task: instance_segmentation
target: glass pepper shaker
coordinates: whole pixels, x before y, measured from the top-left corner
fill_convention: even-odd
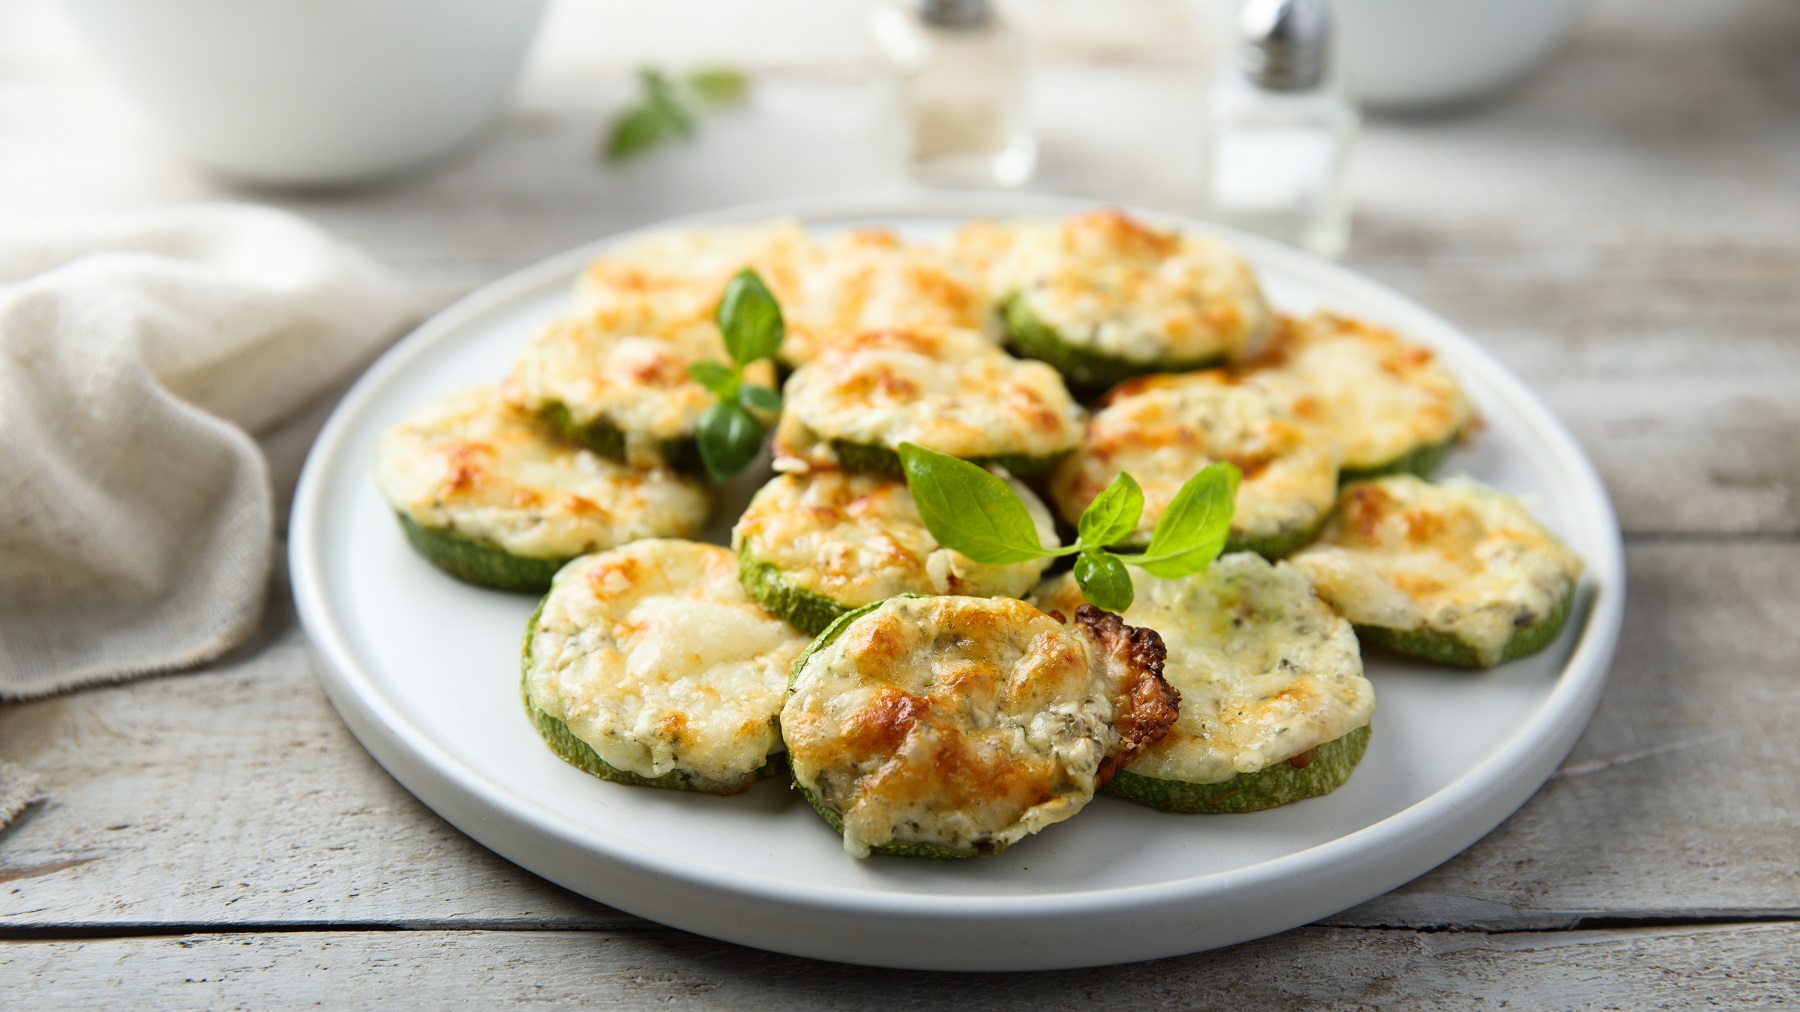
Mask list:
[[[1341,255],[1347,243],[1350,219],[1345,183],[1349,152],[1360,118],[1329,70],[1334,27],[1325,0],[1250,0],[1240,11],[1238,57],[1222,68],[1211,92],[1206,127],[1206,172],[1202,188],[1204,211],[1213,220],[1277,239],[1330,257]]]
[[[875,9],[870,30],[880,58],[888,145],[908,176],[926,182],[953,185],[1016,186],[1028,180],[1035,166],[1036,147],[1026,121],[1025,92],[1028,65],[1025,41],[1019,32],[997,15],[988,0],[896,0]]]

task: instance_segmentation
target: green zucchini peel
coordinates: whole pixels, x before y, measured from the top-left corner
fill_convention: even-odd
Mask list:
[[[1493,665],[1483,661],[1474,647],[1447,633],[1425,629],[1404,630],[1372,625],[1355,625],[1355,631],[1364,641],[1378,644],[1400,653],[1450,665],[1471,668],[1486,668],[1534,654],[1546,648],[1560,635],[1573,608],[1574,591],[1573,586],[1549,614],[1526,626],[1515,629],[1503,647],[1500,658]]]
[[[885,446],[832,439],[829,444],[840,466],[845,470],[874,472],[904,477],[905,472],[897,450]],[[1000,466],[1016,477],[1032,476],[1047,471],[1057,465],[1070,451],[1043,456],[1011,453],[962,458],[984,467]]]
[[[816,637],[847,611],[848,607],[830,598],[799,586],[773,565],[755,560],[747,544],[738,549],[739,576],[746,593],[764,610],[809,635]]]
[[[1157,373],[1178,373],[1213,367],[1224,360],[1222,354],[1193,359],[1171,359],[1139,361],[1106,354],[1067,341],[1053,328],[1043,323],[1026,305],[1021,297],[1014,295],[1001,304],[1000,310],[1011,348],[1021,356],[1043,361],[1058,370],[1071,385],[1090,390],[1105,389],[1134,377]]]
[[[629,464],[626,435],[623,430],[604,417],[585,423],[577,422],[566,404],[553,400],[538,410],[539,417],[566,440],[616,462]],[[704,463],[700,455],[696,436],[687,435],[661,441],[658,445],[657,454],[668,467],[686,474],[705,474]]]
[[[1427,480],[1453,449],[1461,433],[1453,433],[1439,442],[1418,447],[1382,463],[1356,468],[1346,467],[1340,471],[1339,484],[1341,488],[1353,483],[1396,474],[1412,474]]]
[[[404,513],[395,513],[409,542],[431,564],[459,580],[479,586],[511,592],[542,593],[548,589],[556,572],[574,556],[538,557],[514,554],[496,543],[450,529],[423,525]]]
[[[1345,783],[1365,753],[1370,733],[1368,724],[1311,749],[1311,761],[1301,769],[1284,760],[1256,772],[1240,774],[1222,782],[1198,784],[1134,774],[1129,769],[1119,772],[1101,792],[1158,808],[1163,812],[1191,814],[1229,814],[1259,811],[1330,793]]]

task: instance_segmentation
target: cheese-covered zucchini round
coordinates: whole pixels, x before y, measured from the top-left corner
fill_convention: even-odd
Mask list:
[[[1322,597],[1348,619],[1366,639],[1409,654],[1455,665],[1486,668],[1543,649],[1564,626],[1584,563],[1510,496],[1467,482],[1434,485],[1411,476],[1394,476],[1348,486],[1318,541],[1291,559],[1314,583]]]
[[[1204,236],[1156,230],[1115,210],[1102,210],[1057,221],[1005,225],[977,224],[952,240],[951,253],[980,266],[990,296],[1000,308],[1008,339],[1019,353],[1051,363],[1078,387],[1105,387],[1137,375],[1195,369],[1249,353],[1272,324],[1272,316],[1249,265],[1225,244]],[[1010,231],[1008,238],[996,239],[995,230]]]
[[[1243,812],[1259,810],[1330,792],[1343,783],[1361,756],[1375,702],[1352,626],[1318,598],[1306,577],[1287,563],[1271,563],[1250,552],[1224,555],[1201,573],[1181,579],[1159,579],[1130,566],[1136,597],[1122,618],[1131,625],[1156,630],[1167,648],[1164,676],[1181,694],[1180,715],[1167,736],[1147,749],[1105,788],[1108,792],[1177,812]],[[1083,601],[1074,579],[1066,574],[1045,581],[1031,600],[1041,609],[1073,612]]]
[[[873,853],[960,858],[997,853],[1010,844],[1077,813],[1113,773],[1166,733],[1175,718],[1178,696],[1161,677],[1162,646],[1154,633],[1125,626],[1117,617],[1085,606],[1068,625],[1018,600],[990,597],[895,597],[848,613],[833,623],[797,663],[780,723],[796,784],[857,857]]]
[[[745,588],[764,608],[815,636],[845,611],[903,593],[1023,597],[1051,563],[1048,558],[1004,565],[979,563],[940,545],[926,528],[904,480],[870,473],[821,472],[777,476],[756,494],[732,532]],[[1054,522],[1046,506],[1017,480],[1009,482],[1037,523],[1040,539],[1048,548],[1056,545]]]
[[[775,290],[788,324],[788,334],[780,350],[780,359],[791,366],[813,361],[824,347],[845,337],[873,330],[982,330],[988,313],[971,274],[934,248],[908,243],[886,229],[858,229],[815,240],[800,254],[792,283]]]
[[[1388,329],[1323,312],[1302,320],[1284,320],[1269,348],[1259,355],[1245,380],[1268,393],[1291,412],[1321,428],[1340,444],[1344,483],[1388,473],[1410,472],[1427,477],[1470,423],[1473,409],[1456,380],[1429,348],[1406,341]]]
[[[550,322],[535,333],[516,363],[508,391],[523,407],[541,416],[568,439],[606,457],[640,468],[667,466],[697,472],[702,466],[695,435],[698,418],[717,398],[691,376],[688,367],[700,361],[729,362],[721,339],[711,321],[661,332],[613,333],[585,317]],[[776,377],[772,363],[759,360],[746,369],[748,381],[772,388]]]
[[[738,584],[734,556],[722,547],[678,540],[649,540],[578,559],[561,571],[528,628],[523,655],[523,690],[528,711],[549,745],[568,761],[597,776],[626,783],[728,794],[748,789],[780,746],[778,719],[791,666],[809,640],[755,605]]]
[[[431,562],[462,580],[499,589],[541,592],[559,567],[575,556],[642,538],[690,535],[702,528],[710,502],[703,484],[665,470],[635,471],[558,441],[544,426],[489,387],[467,390],[433,401],[382,434],[376,449],[377,484],[414,546]]]
[[[1227,550],[1249,550],[1277,559],[1310,540],[1330,510],[1337,492],[1337,448],[1323,433],[1282,410],[1269,397],[1217,371],[1143,377],[1118,386],[1105,397],[1087,425],[1087,444],[1063,462],[1051,479],[1049,492],[1064,518],[1074,523],[1092,500],[1124,470],[1142,485],[1147,503],[1137,530],[1127,543],[1143,545],[1180,486],[1206,465],[1228,460],[1243,472]]]
[[[1083,415],[1056,372],[1042,363],[1021,361],[1002,352],[972,331],[870,331],[834,342],[790,377],[784,391],[785,408],[775,439],[778,470],[845,469],[902,473],[896,448],[909,441],[933,450],[986,464],[998,464],[1021,476],[1046,469],[1080,442]]]

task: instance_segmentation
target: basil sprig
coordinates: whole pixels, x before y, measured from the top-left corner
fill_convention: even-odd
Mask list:
[[[1216,463],[1198,472],[1182,486],[1154,527],[1150,543],[1141,554],[1125,554],[1110,549],[1136,529],[1146,503],[1139,483],[1125,472],[1091,502],[1078,521],[1075,545],[1044,547],[1029,512],[1011,486],[979,465],[904,442],[898,449],[913,499],[928,530],[939,543],[983,564],[1009,564],[1041,558],[1076,555],[1073,574],[1087,601],[1115,614],[1129,609],[1135,593],[1126,565],[1135,565],[1160,578],[1178,578],[1200,572],[1222,551],[1228,537],[1241,473],[1231,463]]]
[[[640,102],[620,112],[612,121],[605,136],[603,150],[608,161],[620,162],[652,149],[668,139],[692,137],[696,132],[701,114],[741,102],[748,92],[749,79],[743,72],[727,67],[701,68],[676,77],[655,68],[640,68],[639,73],[642,95]]]
[[[745,382],[744,368],[759,360],[773,357],[785,337],[785,324],[779,304],[755,271],[744,268],[730,280],[715,311],[715,319],[732,362],[702,361],[689,364],[689,375],[718,398],[697,420],[697,439],[701,458],[710,476],[721,482],[741,472],[761,451],[766,432],[764,424],[751,410],[776,415],[782,410],[782,398],[774,389]]]

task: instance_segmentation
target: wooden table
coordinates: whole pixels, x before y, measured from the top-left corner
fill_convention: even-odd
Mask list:
[[[1615,2],[1593,8],[1564,54],[1506,101],[1449,117],[1371,122],[1353,176],[1358,215],[1349,264],[1455,319],[1520,373],[1574,429],[1607,480],[1627,536],[1630,602],[1612,680],[1592,725],[1553,780],[1489,837],[1414,883],[1318,924],[1227,950],[1146,964],[1056,973],[970,977],[847,968],[743,949],[665,929],[565,892],[482,850],[415,801],[366,756],[326,703],[281,580],[259,641],[207,670],[0,708],[0,756],[39,773],[49,795],[0,838],[0,1006],[106,1003],[124,987],[178,1005],[568,1000],[599,1005],[960,1006],[972,1002],[1092,1006],[1501,1004],[1599,1007],[1800,1001],[1800,501],[1800,6],[1757,0]],[[0,2],[0,215],[107,211],[195,199],[258,199],[293,209],[366,246],[418,283],[432,306],[520,265],[616,229],[703,207],[795,194],[872,189],[887,179],[870,149],[869,83],[853,59],[856,17],[841,0],[593,2],[557,7],[513,113],[479,149],[413,181],[329,196],[237,191],[187,166],[110,92],[44,0]],[[1046,189],[1189,210],[1196,160],[1193,47],[1160,26],[1178,11],[1140,0],[1113,34],[1081,26],[1076,2],[1043,4],[1038,97]],[[697,58],[722,52],[760,68],[760,90],[751,108],[718,120],[697,143],[615,172],[590,158],[598,124],[627,93],[632,60]],[[266,439],[287,483],[323,413],[318,411]],[[609,38],[629,8],[645,22]]]

